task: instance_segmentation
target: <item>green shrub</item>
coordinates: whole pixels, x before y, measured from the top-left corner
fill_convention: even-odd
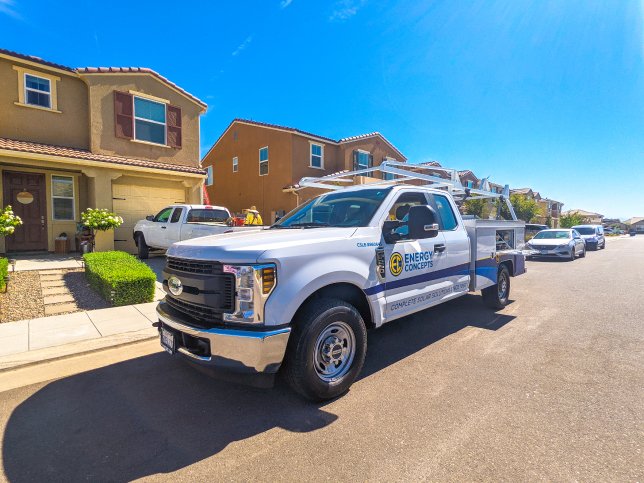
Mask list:
[[[141,262],[131,255],[124,252],[112,251],[108,252],[87,253],[83,256],[85,264],[85,272],[90,285],[114,306],[118,306],[150,302],[154,300],[156,275],[147,265]]]
[[[5,278],[8,274],[8,259],[4,258],[0,258],[0,292],[3,292],[5,290],[6,286],[5,282]]]

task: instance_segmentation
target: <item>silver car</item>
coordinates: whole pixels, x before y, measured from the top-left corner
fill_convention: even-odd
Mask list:
[[[526,245],[528,251],[527,258],[545,257],[565,259],[573,261],[578,257],[583,258],[586,254],[586,244],[577,231],[573,229],[549,229],[538,232]]]

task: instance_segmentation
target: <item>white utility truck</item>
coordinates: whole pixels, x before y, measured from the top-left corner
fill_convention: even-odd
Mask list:
[[[484,302],[498,310],[508,303],[511,277],[524,274],[524,222],[516,220],[507,185],[502,193],[491,192],[486,180],[480,189],[463,188],[456,170],[432,167],[432,172],[444,171],[449,179],[433,174],[422,174],[420,166],[387,161],[380,166],[317,178],[303,178],[300,186],[331,190],[300,205],[268,229],[251,233],[233,233],[178,242],[169,248],[162,281],[168,296],[157,307],[161,345],[168,351],[217,376],[258,385],[270,385],[277,371],[282,372],[292,388],[311,400],[331,399],[345,392],[361,372],[367,349],[367,330],[474,291],[482,290]],[[480,220],[461,216],[457,204],[469,196],[496,199],[513,220]],[[384,178],[396,177],[395,181],[375,180],[365,184],[343,188],[342,183],[353,183],[356,176],[372,175],[379,170]]]
[[[209,205],[194,205],[176,204],[164,208],[156,215],[151,215],[136,223],[133,232],[133,237],[137,247],[139,259],[147,259],[151,250],[167,250],[173,243],[206,236],[227,233],[235,231],[256,231],[262,228],[257,226],[239,227],[233,227],[228,224],[231,217],[229,210],[225,207]]]

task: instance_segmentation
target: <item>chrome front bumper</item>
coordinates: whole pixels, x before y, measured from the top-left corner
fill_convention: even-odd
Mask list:
[[[173,309],[167,310],[166,303],[162,302],[157,307],[157,314],[162,325],[168,327],[174,331],[202,341],[207,341],[209,346],[209,354],[201,355],[191,352],[182,342],[182,337],[175,337],[177,346],[176,351],[184,356],[191,362],[204,368],[231,373],[251,375],[256,374],[275,374],[278,370],[284,357],[289,337],[291,331],[290,327],[257,331],[220,328],[204,329],[187,325],[185,321],[169,312]]]

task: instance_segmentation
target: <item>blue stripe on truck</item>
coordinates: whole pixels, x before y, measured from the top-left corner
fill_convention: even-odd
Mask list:
[[[469,275],[469,263],[459,265],[419,275],[403,279],[394,280],[387,282],[365,289],[365,293],[368,295],[373,295],[384,291],[403,287],[420,283],[427,282],[446,277],[462,275]]]

